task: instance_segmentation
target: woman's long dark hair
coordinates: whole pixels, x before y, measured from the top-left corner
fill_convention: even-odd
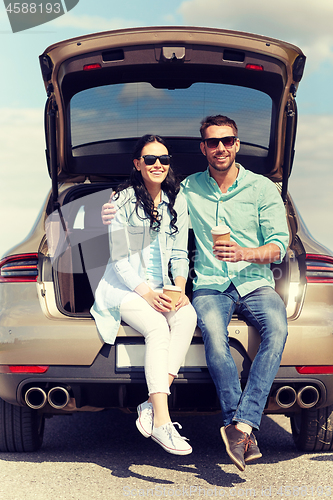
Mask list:
[[[135,209],[138,217],[142,219],[139,215],[138,208],[142,207],[148,219],[150,219],[150,227],[155,231],[159,231],[161,222],[161,215],[155,207],[154,202],[144,183],[141,173],[133,166],[129,179],[117,188],[117,193],[130,186],[134,189],[136,197],[136,202]],[[179,191],[179,185],[176,180],[173,170],[170,165],[168,173],[161,185],[161,188],[169,198],[168,208],[171,215],[171,219],[170,223],[171,229],[171,234],[177,233],[178,229],[176,225],[177,219],[177,212],[173,209],[176,197]],[[146,134],[137,141],[133,154],[133,160],[141,157],[142,150],[146,144],[150,143],[157,142],[165,146],[169,150],[164,140],[160,136]]]

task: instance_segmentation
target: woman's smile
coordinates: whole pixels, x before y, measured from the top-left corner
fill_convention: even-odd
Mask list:
[[[149,192],[151,186],[156,188],[156,184],[160,186],[167,176],[169,169],[169,165],[161,165],[159,158],[156,158],[156,162],[152,165],[146,165],[144,160],[144,156],[149,155],[153,155],[157,157],[169,154],[167,148],[162,144],[156,141],[151,143],[147,143],[143,148],[141,152],[141,158],[136,160],[135,161],[135,166],[138,171],[140,171],[144,182]]]

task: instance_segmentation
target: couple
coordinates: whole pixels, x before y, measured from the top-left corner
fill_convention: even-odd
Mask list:
[[[120,317],[144,335],[146,344],[145,371],[149,394],[148,401],[138,406],[137,427],[146,437],[150,436],[168,452],[176,454],[188,454],[193,450],[176,430],[171,422],[167,406],[167,395],[171,384],[188,349],[195,326],[195,310],[204,341],[207,364],[219,397],[223,418],[221,433],[228,455],[239,470],[244,470],[246,463],[262,457],[252,430],[258,429],[268,394],[278,369],[287,335],[287,321],[284,303],[274,289],[274,279],[268,264],[282,260],[287,248],[289,237],[283,202],[274,184],[266,178],[248,171],[234,161],[240,145],[236,123],[224,115],[206,117],[201,124],[201,151],[208,160],[208,170],[188,176],[181,184],[181,191],[177,194],[170,165],[170,156],[166,146],[160,138],[151,135],[142,138],[134,155],[134,168],[127,188],[118,192],[110,204],[103,206],[103,221],[110,224],[111,257],[110,263],[97,290],[92,312],[101,335],[106,342],[113,343],[117,333]],[[229,349],[227,328],[234,312],[241,314],[257,329],[261,337],[261,343],[251,368],[246,386],[242,392],[237,369]],[[187,209],[190,215],[197,249],[192,306],[185,294],[188,261],[186,253],[187,235]],[[175,311],[170,311],[169,298],[159,290],[168,282],[167,264],[170,259],[173,281],[183,289]],[[210,231],[212,226],[227,224],[231,230],[231,241],[212,244]],[[164,335],[166,347],[162,347]]]

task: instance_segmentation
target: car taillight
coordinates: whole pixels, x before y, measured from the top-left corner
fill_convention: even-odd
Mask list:
[[[49,368],[49,366],[39,365],[0,365],[0,373],[33,374],[42,374],[46,372]]]
[[[308,283],[333,283],[333,257],[324,255],[310,254],[306,254],[306,279]]]
[[[333,366],[331,365],[318,366],[320,365],[316,366],[296,366],[296,369],[298,373],[303,374],[333,374]]]
[[[263,71],[264,69],[262,65],[248,63],[247,65],[246,63],[246,69],[257,71]]]
[[[7,257],[0,261],[0,282],[33,282],[37,281],[38,269],[38,256],[37,252],[32,254],[24,254],[14,255]]]
[[[93,64],[88,64],[83,66],[83,70],[86,71],[90,71],[98,69],[101,69],[101,64],[97,63],[91,63]]]

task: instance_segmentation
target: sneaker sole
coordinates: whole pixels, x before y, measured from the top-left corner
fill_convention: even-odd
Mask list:
[[[165,446],[162,442],[157,439],[152,435],[151,436],[152,440],[153,440],[158,444],[167,452],[171,454],[180,455],[187,455],[192,453],[192,448],[191,448],[184,450],[179,450],[171,449]]]
[[[240,471],[244,471],[245,469],[245,465],[236,458],[232,453],[229,446],[229,442],[227,436],[225,432],[225,428],[223,427],[222,426],[220,430],[221,436],[225,445],[228,456],[229,456],[234,464]]]
[[[141,423],[139,417],[136,421],[136,426],[140,433],[146,438],[147,438],[151,437],[151,433],[148,433],[144,428]]]

